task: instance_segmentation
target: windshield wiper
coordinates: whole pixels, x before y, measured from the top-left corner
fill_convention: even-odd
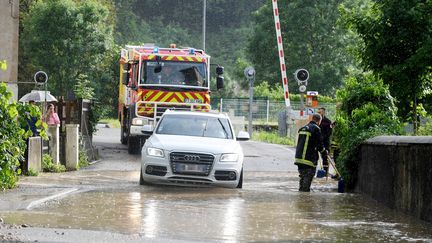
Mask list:
[[[220,119],[219,118],[217,119],[221,126],[222,126],[225,136],[225,138],[228,138],[228,133],[226,129]]]

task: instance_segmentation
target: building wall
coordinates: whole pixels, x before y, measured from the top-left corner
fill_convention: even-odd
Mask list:
[[[423,220],[432,222],[432,137],[390,136],[380,136],[368,140],[362,145],[359,164],[359,175],[357,186],[357,190],[370,196],[374,199],[392,208],[412,215]]]
[[[18,37],[19,29],[19,0],[0,0],[0,60],[6,60],[7,64],[7,71],[0,71],[0,81],[16,82],[18,78],[18,51],[19,41]],[[16,99],[18,94],[18,89],[16,84],[8,84],[11,90],[14,94],[14,98]]]

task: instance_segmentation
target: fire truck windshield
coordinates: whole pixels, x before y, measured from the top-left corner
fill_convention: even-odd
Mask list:
[[[160,62],[160,63],[148,61],[144,63],[142,73],[142,77],[140,80],[140,85],[163,86],[180,86],[203,87],[207,87],[208,85],[206,81],[207,77],[206,67],[204,63],[180,62]]]

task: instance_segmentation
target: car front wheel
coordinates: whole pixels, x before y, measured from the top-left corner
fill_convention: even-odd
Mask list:
[[[140,169],[140,177],[139,184],[142,185],[146,185],[145,181],[143,179],[142,169]]]
[[[240,174],[240,178],[238,184],[236,188],[242,188],[243,180],[243,169],[242,169]]]

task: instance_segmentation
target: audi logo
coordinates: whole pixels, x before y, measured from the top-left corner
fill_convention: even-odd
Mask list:
[[[185,155],[184,158],[185,161],[198,161],[200,160],[200,156],[196,155]]]

